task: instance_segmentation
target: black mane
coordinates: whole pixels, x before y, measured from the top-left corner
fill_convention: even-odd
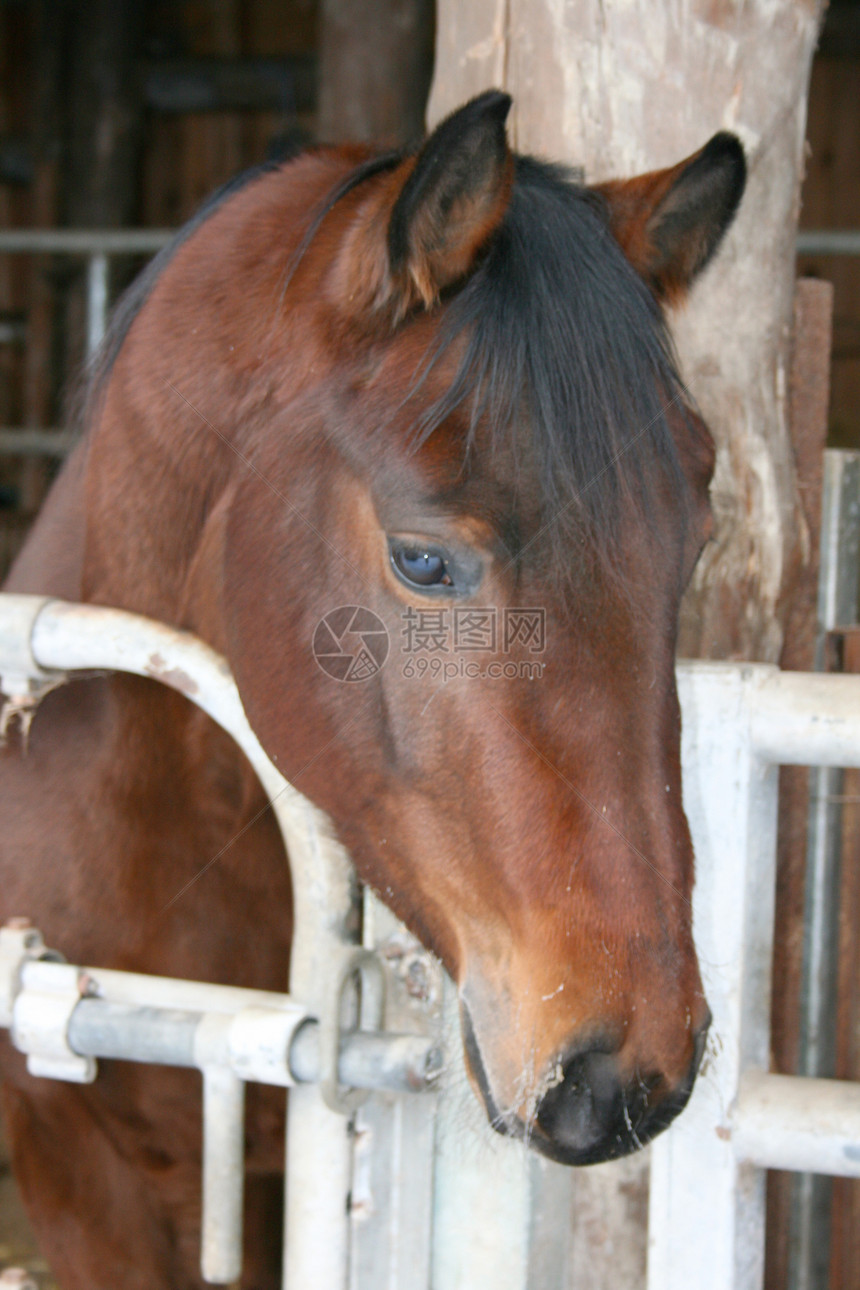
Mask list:
[[[515,460],[530,456],[538,472],[546,521],[564,542],[571,522],[584,521],[585,529],[610,555],[621,496],[634,501],[648,514],[655,471],[668,471],[684,495],[686,491],[666,413],[675,408],[682,416],[690,401],[678,374],[669,336],[660,308],[613,238],[602,198],[572,181],[562,168],[519,156],[510,207],[480,266],[450,302],[431,366],[455,343],[464,347],[458,374],[448,393],[420,418],[415,444],[423,443],[457,406],[470,406],[470,447],[474,444],[479,420],[486,418],[493,439],[510,449]],[[517,443],[527,426],[528,444]]]

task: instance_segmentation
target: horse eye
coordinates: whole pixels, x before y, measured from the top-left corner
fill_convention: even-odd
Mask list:
[[[421,588],[437,586],[453,587],[453,581],[448,571],[448,564],[445,556],[437,551],[420,546],[391,546],[391,560],[396,570],[407,583]]]

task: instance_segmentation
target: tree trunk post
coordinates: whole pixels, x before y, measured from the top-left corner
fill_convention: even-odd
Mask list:
[[[511,136],[517,149],[583,166],[589,183],[670,165],[700,148],[717,129],[734,130],[747,150],[750,180],[738,217],[715,261],[695,286],[688,306],[672,320],[685,378],[718,442],[718,464],[712,492],[718,535],[700,561],[682,616],[681,650],[686,656],[778,660],[786,605],[782,591],[807,541],[796,491],[787,409],[794,282],[795,238],[803,164],[808,79],[821,13],[820,0],[794,0],[790,3],[691,0],[679,21],[677,6],[652,0],[567,0],[478,0],[470,6],[439,0],[436,69],[428,114],[432,123],[476,92],[494,84],[512,93]]]

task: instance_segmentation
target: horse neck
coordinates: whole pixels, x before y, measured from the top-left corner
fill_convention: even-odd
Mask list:
[[[2,589],[9,592],[46,595],[73,601],[80,600],[85,528],[84,488],[86,472],[86,448],[80,443],[68,461],[45,502],[23,548],[15,560]]]
[[[314,244],[302,259],[303,287],[291,278],[295,253],[313,215],[338,177],[350,171],[350,157],[314,154],[252,183],[225,202],[176,250],[133,322],[106,380],[91,438],[86,487],[87,538],[83,577],[84,598],[122,607],[208,634],[213,630],[224,519],[232,486],[254,469],[252,441],[260,428],[290,424],[287,409],[310,383],[320,383],[333,358],[323,328],[315,325],[319,276],[325,269],[326,246]]]
[[[89,439],[78,445],[52,489],[27,540],[4,582],[3,591],[51,596],[73,602],[85,601],[118,607],[196,631],[216,648],[223,648],[218,593],[227,498],[225,490],[200,513],[197,525],[184,524],[180,540],[175,508],[158,507],[154,517],[149,501],[132,486],[121,489],[121,503],[110,507],[105,518],[100,507],[86,504],[93,491],[98,496],[111,485],[93,458]],[[169,559],[161,560],[151,530],[153,519]],[[189,487],[180,491],[187,506],[191,491]],[[207,480],[194,481],[205,489]],[[115,483],[116,470],[107,473]],[[150,524],[142,522],[149,513]]]

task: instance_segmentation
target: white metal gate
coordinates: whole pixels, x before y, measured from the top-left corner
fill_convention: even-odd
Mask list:
[[[683,720],[684,801],[698,858],[693,927],[707,996],[714,1015],[708,1051],[688,1108],[652,1149],[648,1290],[758,1290],[763,1280],[765,1167],[860,1177],[860,1084],[768,1074],[772,948],[773,944],[778,765],[860,766],[860,677],[782,672],[771,666],[695,663],[678,668]]]
[[[240,1249],[243,1091],[247,1080],[291,1086],[287,1140],[286,1285],[328,1290],[562,1290],[568,1285],[571,1173],[492,1133],[464,1081],[454,988],[428,954],[377,900],[364,895],[362,945],[353,940],[357,896],[350,866],[325,817],[281,777],[250,730],[225,662],[193,637],[120,611],[5,595],[0,598],[0,689],[22,713],[69,670],[116,669],[153,677],[182,691],[232,734],[249,758],[273,804],[290,856],[296,912],[290,996],[139,976],[45,960],[38,931],[19,923],[0,932],[0,1017],[36,1075],[79,1080],[94,1078],[99,1055],[200,1067],[204,1077],[204,1207],[201,1260],[206,1278],[223,1283],[237,1276]],[[778,763],[860,766],[860,678],[788,674],[759,665],[681,664],[678,675],[684,720],[684,793],[699,865],[693,912],[697,944],[714,1021],[706,1059],[689,1107],[652,1149],[648,1290],[758,1290],[762,1281],[765,1166],[860,1175],[860,1086],[767,1075]],[[362,978],[362,1017],[349,1017],[350,982]]]

